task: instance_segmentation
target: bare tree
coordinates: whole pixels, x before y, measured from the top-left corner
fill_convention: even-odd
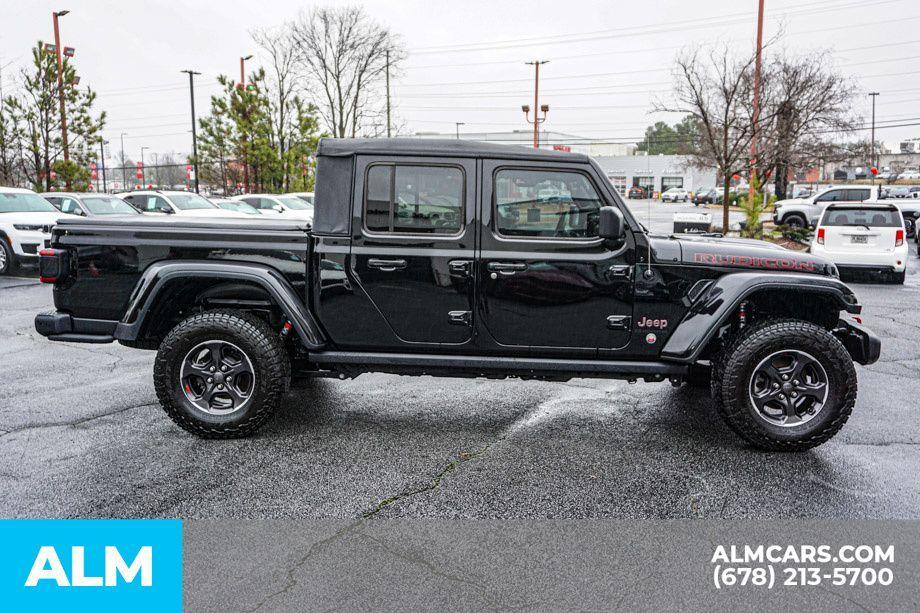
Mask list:
[[[295,131],[295,125],[297,121],[296,108],[298,98],[299,80],[296,71],[298,53],[295,47],[291,31],[283,28],[255,30],[250,35],[267,55],[269,64],[266,79],[268,90],[270,121],[272,125],[270,144],[276,151],[278,159],[284,159],[291,148],[290,140]],[[291,169],[289,163],[283,166],[283,190],[289,189]]]
[[[364,124],[365,115],[380,111],[384,98],[380,91],[380,86],[387,70],[393,71],[405,57],[405,51],[395,35],[386,28],[372,21],[359,6],[336,8],[317,8],[302,14],[290,27],[296,51],[307,82],[314,93],[313,102],[318,106],[320,114],[330,132],[337,137],[356,136]]]
[[[734,56],[727,45],[722,45],[703,56],[699,49],[688,50],[678,57],[674,74],[675,83],[673,92],[667,100],[655,102],[655,111],[674,112],[692,116],[697,122],[699,130],[696,143],[688,150],[692,165],[704,168],[715,167],[723,179],[723,231],[727,232],[729,224],[729,194],[731,177],[746,170],[753,129],[751,118],[752,79],[750,74],[754,60],[753,56],[739,59]]]
[[[852,113],[854,95],[857,89],[855,83],[832,70],[828,51],[811,53],[806,57],[793,57],[779,53],[765,64],[762,83],[762,119],[758,132],[758,175],[773,176],[776,195],[786,194],[790,170],[811,166],[828,155],[828,145],[833,134],[851,130],[862,120]]]

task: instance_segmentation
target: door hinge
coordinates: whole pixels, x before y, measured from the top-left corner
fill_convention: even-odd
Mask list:
[[[472,321],[472,315],[471,311],[450,311],[448,314],[449,323],[455,325],[461,325],[470,326]]]
[[[611,315],[606,318],[607,324],[607,328],[611,330],[630,330],[631,317],[622,315]]]

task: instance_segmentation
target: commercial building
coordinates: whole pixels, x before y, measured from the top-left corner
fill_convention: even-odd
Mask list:
[[[619,193],[625,195],[629,188],[635,186],[651,192],[662,192],[673,187],[677,187],[693,191],[716,186],[716,169],[702,169],[693,167],[685,156],[673,155],[619,155],[617,156],[596,156],[596,160]]]

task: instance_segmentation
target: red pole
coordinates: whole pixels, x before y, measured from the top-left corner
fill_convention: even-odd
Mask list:
[[[245,71],[244,67],[245,59],[242,57],[240,57],[240,87],[245,87]]]
[[[759,103],[761,72],[762,39],[763,33],[764,0],[759,0],[756,47],[755,65],[755,69],[753,89],[753,103],[751,152],[750,167],[749,192],[749,203],[753,202],[754,194],[754,183],[757,177],[756,168],[756,161],[758,152],[757,141],[757,125],[759,121]]]
[[[69,150],[67,130],[64,89],[63,82],[63,64],[62,53],[59,30],[59,12],[53,12],[53,21],[57,67],[57,76],[61,122],[61,129],[63,152],[63,157],[65,162],[69,161]],[[69,177],[66,182],[66,189],[70,190],[71,187]]]

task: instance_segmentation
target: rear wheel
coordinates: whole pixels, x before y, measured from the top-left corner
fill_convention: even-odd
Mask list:
[[[851,358],[839,340],[822,327],[800,320],[772,320],[747,328],[724,352],[722,360],[714,373],[721,381],[713,386],[713,392],[719,394],[719,408],[728,425],[743,438],[761,449],[795,451],[809,449],[825,442],[834,436],[847,420],[855,403],[857,389],[855,369]]]
[[[154,367],[154,382],[158,397],[168,416],[182,428],[203,438],[234,438],[246,436],[254,432],[266,422],[275,410],[288,386],[290,378],[289,360],[277,334],[261,319],[252,314],[236,311],[212,311],[194,315],[179,323],[164,339],[159,348]]]

